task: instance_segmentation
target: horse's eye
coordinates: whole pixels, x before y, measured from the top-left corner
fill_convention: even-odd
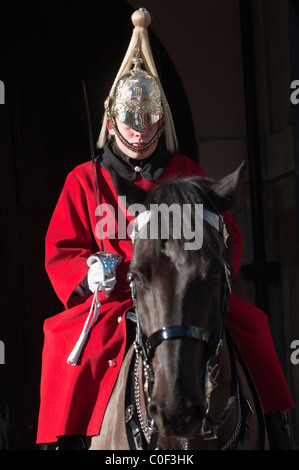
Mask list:
[[[221,271],[217,270],[213,270],[213,272],[212,270],[209,276],[209,279],[210,281],[215,283],[220,281],[221,275]]]
[[[134,272],[131,271],[128,275],[128,279],[129,281],[133,280],[136,282],[134,283],[139,283],[141,280],[140,276]]]
[[[138,273],[139,274],[134,273],[133,276],[135,281],[136,287],[140,289],[146,287],[148,285],[146,277],[142,274]]]
[[[141,276],[139,275],[138,274],[135,278],[136,285],[139,287],[143,287],[145,283],[144,280],[145,279]]]

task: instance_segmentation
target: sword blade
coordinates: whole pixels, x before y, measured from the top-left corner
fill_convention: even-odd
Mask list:
[[[99,196],[98,179],[97,175],[96,162],[94,144],[93,136],[92,131],[91,120],[89,107],[87,93],[84,78],[82,81],[84,99],[87,118],[88,129],[88,133],[90,152],[92,160],[93,171],[94,175],[95,189],[96,207],[98,207],[99,203]],[[101,223],[99,223],[100,228],[101,248],[101,252],[105,252],[103,240],[103,235]]]
[[[90,113],[87,95],[86,87],[84,79],[82,81],[84,100],[85,106],[87,119],[88,129],[88,134],[90,150],[91,155],[92,159],[92,162],[95,163],[95,154],[93,137],[91,123]]]

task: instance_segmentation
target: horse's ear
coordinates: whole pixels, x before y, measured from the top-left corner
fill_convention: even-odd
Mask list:
[[[239,186],[240,181],[245,171],[246,165],[247,167],[247,162],[244,160],[237,170],[218,181],[212,183],[210,187],[209,195],[214,204],[220,213],[224,212],[231,208],[234,202]]]
[[[115,189],[118,196],[126,196],[126,202],[127,208],[132,205],[138,203],[143,205],[148,195],[147,192],[132,182],[127,180],[121,176],[109,165],[108,169]]]

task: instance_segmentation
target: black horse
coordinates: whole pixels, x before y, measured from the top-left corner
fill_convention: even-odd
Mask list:
[[[253,449],[267,449],[267,439],[259,397],[240,353],[237,349],[226,321],[227,304],[230,291],[229,250],[229,239],[222,214],[232,206],[244,167],[244,163],[238,170],[217,182],[197,177],[192,177],[162,182],[150,194],[114,174],[114,183],[119,195],[126,195],[128,205],[138,203],[144,206],[144,213],[135,218],[135,228],[132,236],[134,244],[129,276],[136,315],[136,339],[126,356],[117,382],[106,411],[100,435],[92,439],[91,449]],[[160,210],[162,203],[173,211],[167,213],[167,237],[162,236],[166,215]],[[200,229],[203,235],[195,240]],[[190,234],[195,237],[190,243]],[[187,220],[190,225],[185,231]]]

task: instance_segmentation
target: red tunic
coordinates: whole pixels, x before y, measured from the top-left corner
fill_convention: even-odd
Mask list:
[[[93,295],[73,298],[72,293],[87,274],[88,268],[86,261],[91,254],[100,250],[100,239],[95,235],[99,217],[95,215],[96,207],[92,162],[87,162],[75,168],[68,176],[51,220],[46,239],[46,269],[57,295],[65,306],[65,311],[47,319],[44,324],[45,337],[42,364],[40,409],[37,438],[37,443],[53,442],[61,435],[95,435],[99,433],[103,416],[123,359],[126,339],[124,313],[132,307],[131,294],[126,277],[132,253],[131,239],[105,238],[104,243],[106,252],[116,252],[124,258],[117,270],[117,283],[110,297],[106,299],[100,292],[101,309],[97,323],[92,330],[78,366],[67,365],[67,359],[81,332],[91,305]],[[230,298],[228,319],[234,336],[248,364],[258,389],[265,412],[288,409],[294,405],[274,349],[266,314],[251,304],[231,294]],[[145,181],[138,173],[135,183],[148,191],[158,182],[176,175],[205,174],[200,166],[185,156],[175,155],[160,177],[154,182]],[[114,208],[116,219],[118,214],[118,200],[108,172],[97,164],[100,204],[106,203]],[[233,276],[237,276],[242,250],[242,236],[231,218],[227,215],[228,228],[234,243],[231,261]]]

